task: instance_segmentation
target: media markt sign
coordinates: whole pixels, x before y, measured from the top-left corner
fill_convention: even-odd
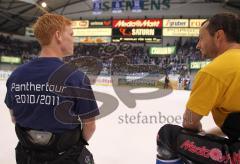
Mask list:
[[[124,11],[141,12],[141,11],[154,10],[169,9],[170,7],[170,0],[114,0],[110,1],[96,0],[92,0],[93,12],[93,13],[97,14],[101,14],[103,12],[107,11],[111,11],[114,13],[119,13]]]
[[[124,19],[126,20],[113,20],[113,26],[114,28],[131,27],[148,28],[161,28],[162,26],[162,19],[146,19],[142,20],[142,19],[137,20],[139,19],[134,20],[128,19]]]

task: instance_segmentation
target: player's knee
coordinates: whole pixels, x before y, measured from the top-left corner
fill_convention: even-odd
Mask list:
[[[160,143],[158,144],[164,143],[169,144],[174,143],[171,141],[175,141],[176,143],[176,139],[178,135],[182,128],[182,127],[175,125],[169,124],[165,124],[163,127],[162,126],[158,132],[157,139],[157,144]]]
[[[157,137],[157,144],[158,158],[166,160],[174,159],[178,158],[178,156],[176,152],[176,146],[177,136],[181,129],[181,127],[175,125],[167,124],[166,123],[159,131]]]

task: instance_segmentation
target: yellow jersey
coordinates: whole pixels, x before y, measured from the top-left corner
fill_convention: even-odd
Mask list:
[[[187,103],[187,109],[193,112],[204,116],[208,115],[211,110],[213,117],[216,124],[221,127],[226,117],[229,113],[236,112],[240,112],[240,49],[229,49],[219,56],[217,57],[211,62],[199,71],[196,76],[193,85],[191,93],[189,99]]]

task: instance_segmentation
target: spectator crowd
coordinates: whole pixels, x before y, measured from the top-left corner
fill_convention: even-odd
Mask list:
[[[101,68],[99,72],[104,74],[109,75],[113,73],[131,73],[135,72],[138,73],[143,72],[154,73],[175,74],[186,75],[189,70],[189,65],[191,61],[197,61],[201,60],[201,56],[195,47],[196,47],[197,40],[193,38],[188,39],[183,41],[183,38],[177,38],[173,44],[167,44],[167,46],[176,46],[176,53],[172,55],[151,56],[149,53],[149,47],[137,44],[131,43],[121,43],[113,44],[115,43],[101,44],[86,44],[76,43],[74,51],[74,55],[65,59],[66,61],[70,61],[75,59],[92,58],[89,60],[77,60],[80,66],[91,67],[92,63],[88,61],[97,60],[93,63],[96,63],[98,69]],[[22,62],[24,63],[37,57],[37,55],[40,50],[39,44],[35,41],[26,41],[18,39],[14,39],[10,36],[0,35],[0,56],[17,56],[22,58]],[[114,58],[118,59],[122,57],[124,60],[123,64],[126,64],[126,67],[122,67],[121,63],[115,63],[122,60],[114,60]]]

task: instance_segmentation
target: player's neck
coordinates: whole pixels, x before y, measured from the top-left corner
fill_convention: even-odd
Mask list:
[[[46,46],[42,47],[42,48],[39,54],[39,57],[55,57],[61,59],[62,59],[63,54],[62,53],[59,49],[54,48],[50,46]]]
[[[222,46],[220,47],[222,47],[218,54],[219,54],[219,55],[224,53],[226,51],[232,49],[240,49],[240,44],[236,43],[228,43],[230,44],[226,44]]]

